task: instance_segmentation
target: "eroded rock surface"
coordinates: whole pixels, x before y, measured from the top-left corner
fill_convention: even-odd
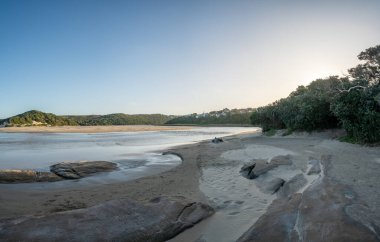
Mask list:
[[[78,162],[64,162],[53,165],[50,168],[51,172],[43,172],[32,170],[0,170],[0,183],[21,183],[44,182],[51,182],[60,181],[66,179],[79,179],[100,172],[108,172],[117,169],[117,164],[112,162],[102,161],[80,161]]]
[[[62,178],[50,172],[40,172],[32,170],[0,170],[0,183],[23,183],[40,182],[53,181],[57,181],[62,180]]]
[[[0,238],[4,241],[117,241],[133,242],[142,241],[164,241],[169,239],[214,213],[213,209],[207,205],[201,203],[189,201],[182,197],[160,197],[143,204],[135,201],[126,199],[109,201],[105,203],[88,208],[57,213],[42,217],[22,218],[11,220],[0,220]]]
[[[300,241],[337,241],[345,242],[364,241],[368,242],[375,241],[380,241],[379,230],[371,214],[365,206],[355,204],[355,201],[352,190],[349,186],[340,184],[333,178],[328,176],[320,177],[302,193],[294,193],[294,191],[299,189],[304,182],[305,177],[301,174],[294,176],[290,181],[285,183],[278,193],[279,197],[271,203],[267,211],[252,227],[239,238],[239,242],[253,241],[258,242],[263,241],[292,241],[296,242]],[[327,159],[322,163],[324,167],[331,166],[331,162]]]
[[[307,181],[305,177],[302,173],[300,173],[291,178],[290,180],[285,182],[284,184],[278,192],[277,195],[281,197],[287,197],[297,192],[307,184]]]
[[[81,161],[77,162],[64,162],[53,165],[50,167],[50,171],[57,175],[66,179],[77,179],[91,175],[95,173],[102,172],[111,171],[117,169],[117,164],[112,162],[102,161]]]

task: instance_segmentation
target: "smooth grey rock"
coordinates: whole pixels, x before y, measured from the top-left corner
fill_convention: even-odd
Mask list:
[[[320,161],[315,159],[311,159],[310,161],[309,159],[309,163],[311,166],[308,172],[307,171],[307,175],[318,174],[322,171],[321,170]]]
[[[242,176],[248,179],[253,179],[254,177],[254,173],[252,172],[255,166],[256,166],[256,162],[254,161],[250,161],[252,162],[246,163],[244,164],[241,169],[240,172]]]
[[[182,197],[160,197],[145,203],[139,203],[135,201],[127,199],[119,200],[114,200],[88,208],[56,213],[41,217],[24,218],[9,220],[0,220],[0,237],[2,241],[39,241],[43,242],[48,241],[116,241],[131,242],[144,241],[148,242],[159,241],[165,241],[173,237],[184,230],[192,226],[213,213],[213,209],[207,205],[196,202],[190,202],[186,199]]]
[[[292,163],[291,156],[289,155],[278,155],[280,156],[276,156],[271,159],[270,164],[277,165],[292,165]]]
[[[279,165],[273,164],[268,164],[266,160],[253,159],[251,162],[244,164],[240,171],[241,175],[246,178],[249,179],[254,179],[267,172],[277,167]]]
[[[42,172],[31,170],[0,170],[0,183],[21,183],[42,182],[46,182],[57,181],[62,180],[62,178],[50,172]]]
[[[275,178],[267,182],[265,180],[260,182],[261,183],[257,183],[258,188],[264,193],[270,194],[274,194],[275,193],[284,185],[285,182],[286,181],[280,178]]]
[[[322,181],[314,186],[310,186],[303,194],[297,193],[291,195],[287,197],[280,197],[274,200],[268,208],[266,213],[259,218],[256,223],[237,240],[239,242],[245,242],[290,241],[294,242],[311,241],[337,241],[348,242],[365,241],[371,242],[379,241],[376,230],[373,223],[368,223],[367,216],[372,211],[364,211],[365,206],[350,205],[351,201],[344,196],[344,191],[349,188],[329,179],[324,178]],[[355,212],[355,221],[350,217],[352,212]]]
[[[102,172],[111,171],[117,169],[117,164],[116,164],[112,162],[102,161],[81,161],[77,162],[64,162],[53,165],[50,167],[50,171],[61,177],[65,178],[66,179],[77,179],[91,175],[95,173]]]
[[[251,242],[255,241],[259,242],[278,241],[297,241],[298,237],[294,236],[293,228],[295,227],[297,220],[297,214],[300,203],[302,198],[302,194],[294,194],[288,198],[279,198],[273,201],[269,207],[266,213],[258,219],[256,223],[237,240],[237,242]]]
[[[298,174],[296,175],[288,181],[286,181],[279,191],[277,193],[279,197],[287,197],[295,193],[307,184],[307,181],[304,175],[302,174]]]

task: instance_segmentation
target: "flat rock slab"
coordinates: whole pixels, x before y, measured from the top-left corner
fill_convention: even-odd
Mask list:
[[[266,181],[261,182],[256,184],[257,185],[261,192],[269,194],[273,194],[280,190],[283,185],[284,185],[285,182],[286,181],[280,178],[275,178],[271,180],[266,182]]]
[[[297,193],[286,196],[280,196],[272,202],[267,211],[252,227],[239,238],[238,242],[244,242],[253,241],[258,242],[275,241],[314,241],[319,242],[326,241],[349,242],[364,241],[369,242],[376,241],[380,241],[379,230],[375,227],[373,223],[368,223],[367,217],[368,212],[361,212],[359,208],[353,204],[352,197],[347,197],[346,193],[351,188],[338,183],[334,180],[327,177],[323,177],[311,186],[302,193]],[[303,178],[298,178],[293,181],[299,181]],[[354,217],[352,213],[353,209],[356,212]]]
[[[117,164],[112,162],[104,161],[80,161],[78,162],[64,162],[53,165],[50,167],[50,171],[58,176],[62,177],[66,179],[77,179],[91,175],[95,173],[102,172],[112,171],[117,169]]]
[[[265,242],[272,241],[270,242],[283,241],[297,241],[296,234],[293,230],[296,224],[298,208],[302,198],[302,194],[294,194],[288,198],[279,198],[273,201],[269,207],[267,212],[262,216],[259,219],[254,225],[237,240],[239,242],[246,242],[250,241],[261,242]]]
[[[54,181],[58,181],[62,180],[62,178],[50,172],[40,172],[32,170],[0,170],[0,183],[22,183],[41,182]]]
[[[21,183],[44,182],[51,182],[60,181],[66,179],[78,179],[101,172],[107,172],[112,171],[117,169],[117,164],[112,162],[102,161],[81,161],[77,162],[64,162],[53,165],[50,168],[50,172],[43,172],[32,170],[0,170],[0,183]]]
[[[119,200],[113,200],[93,207],[57,213],[42,217],[22,218],[10,220],[0,220],[0,235],[1,241],[113,241],[135,242],[142,241],[146,242],[165,241],[171,238],[205,218],[213,214],[213,209],[207,205],[196,202],[191,202],[182,197],[160,197],[145,203],[139,203],[135,201],[127,199]]]

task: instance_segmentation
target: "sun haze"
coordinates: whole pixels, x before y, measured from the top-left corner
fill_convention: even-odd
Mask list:
[[[380,2],[376,0],[352,1],[149,1],[9,1],[0,1],[0,87],[2,99],[0,106],[0,119],[32,109],[61,114],[100,114],[120,112],[127,113],[150,113],[183,114],[231,108],[257,107],[286,96],[299,85],[304,85],[319,77],[344,74],[348,68],[358,64],[356,56],[360,51],[377,44],[380,39]]]

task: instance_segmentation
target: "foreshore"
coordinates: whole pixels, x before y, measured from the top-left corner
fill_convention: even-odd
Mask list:
[[[340,142],[331,138],[335,133],[267,137],[254,134],[242,134],[224,138],[224,142],[217,144],[205,141],[194,144],[181,146],[170,149],[183,157],[183,164],[163,173],[126,182],[71,188],[29,190],[5,185],[0,186],[0,219],[34,215],[42,216],[59,211],[89,207],[116,199],[131,199],[143,203],[158,197],[184,197],[189,200],[210,204],[216,211],[215,215],[177,236],[173,241],[192,241],[197,240],[212,241],[223,238],[217,241],[249,241],[283,241],[287,238],[293,241],[324,241],[333,239],[335,241],[357,241],[361,239],[368,241],[379,241],[380,213],[380,195],[377,191],[380,186],[380,149],[376,147],[366,147]],[[242,179],[239,170],[244,163],[253,159],[270,160],[279,156],[287,156],[292,164],[283,168],[277,168],[270,172],[271,177],[278,176],[285,180],[285,184],[293,178],[293,174],[301,174],[311,181],[283,197],[275,194],[265,195],[255,188],[262,182],[266,182],[267,178],[252,180]],[[213,227],[213,217],[227,216],[238,223],[249,209],[248,203],[261,201],[260,210],[254,211],[255,216],[250,219],[251,223],[228,234],[228,227],[224,224],[226,231],[215,231],[215,236],[206,227]],[[322,168],[321,173],[314,175],[310,180],[308,173],[311,160],[318,160]],[[233,194],[239,192],[234,200],[225,199],[224,195]],[[220,190],[222,195],[210,191]]]
[[[17,127],[4,127],[0,128],[0,132],[15,133],[96,133],[119,132],[128,132],[151,131],[179,130],[186,130],[194,128],[189,126],[168,126],[146,125],[110,125],[108,126],[39,126]]]

